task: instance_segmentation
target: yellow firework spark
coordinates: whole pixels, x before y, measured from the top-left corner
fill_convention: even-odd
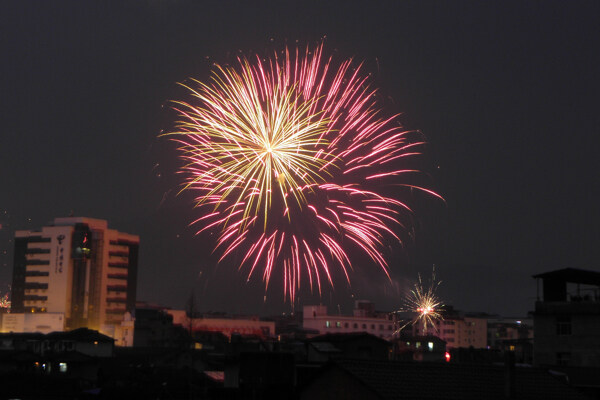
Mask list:
[[[415,314],[414,318],[400,327],[396,332],[400,332],[405,327],[410,324],[415,325],[419,324],[422,328],[423,335],[428,331],[430,326],[437,331],[435,322],[443,319],[441,312],[443,305],[442,301],[438,298],[435,292],[441,283],[441,281],[436,281],[435,276],[435,269],[433,269],[431,281],[428,286],[424,285],[420,273],[418,276],[418,281],[406,296],[404,300],[404,307],[397,312],[409,312]]]

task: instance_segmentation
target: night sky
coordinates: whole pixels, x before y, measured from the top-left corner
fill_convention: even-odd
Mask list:
[[[237,54],[265,54],[289,46],[324,43],[326,52],[362,61],[385,100],[386,111],[402,113],[401,120],[407,128],[421,130],[428,140],[428,161],[435,188],[447,202],[423,198],[417,206],[415,242],[390,255],[393,282],[356,264],[351,289],[340,280],[334,291],[326,287],[322,296],[301,293],[300,304],[322,303],[348,313],[354,299],[371,299],[381,311],[398,308],[402,294],[419,273],[429,278],[434,264],[444,302],[462,310],[523,316],[533,308],[537,289],[532,274],[568,267],[600,271],[600,231],[598,153],[600,141],[600,3],[596,1],[425,1],[363,2],[341,1],[289,2],[165,1],[3,1],[0,8],[0,292],[7,292],[12,278],[12,236],[15,230],[41,227],[55,217],[71,215],[108,219],[110,227],[141,236],[138,299],[182,308],[193,290],[202,310],[265,315],[291,311],[278,285],[265,292],[259,279],[246,283],[245,275],[228,263],[215,267],[208,236],[197,237],[189,222],[198,217],[189,195],[177,195],[181,177],[174,174],[179,164],[173,144],[157,136],[174,125],[167,101],[186,95],[176,83],[190,77],[206,79],[212,63],[231,63]]]

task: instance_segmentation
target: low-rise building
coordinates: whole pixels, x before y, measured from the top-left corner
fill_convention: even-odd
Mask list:
[[[344,358],[356,359],[387,360],[390,358],[390,353],[391,345],[388,341],[373,335],[362,332],[357,333],[331,333],[314,337],[314,338],[307,340],[307,361],[310,363],[323,363],[333,359]]]
[[[112,357],[114,352],[114,339],[97,331],[84,328],[79,328],[71,331],[61,332],[53,332],[48,334],[36,333],[4,333],[0,334],[0,351],[12,350],[27,351],[39,356],[43,356],[49,353],[76,352],[93,357]]]
[[[450,361],[449,353],[446,352],[446,342],[435,336],[419,336],[403,335],[393,341],[393,350],[391,359],[402,361]]]
[[[229,337],[233,334],[248,335],[252,335],[263,338],[271,337],[275,337],[275,322],[261,319],[257,316],[229,316],[222,314],[212,315],[214,314],[204,314],[190,318],[184,310],[175,310],[167,309],[164,311],[173,317],[173,324],[181,326],[193,332],[220,332]]]
[[[533,368],[520,368],[513,365],[473,365],[475,364],[398,362],[367,360],[348,360],[336,360],[316,373],[312,379],[300,388],[298,398],[302,400],[313,400],[348,399],[352,400],[433,399],[461,400],[502,399],[543,400],[554,399],[590,400],[590,398],[544,370]]]
[[[488,346],[493,349],[501,349],[506,341],[511,341],[527,339],[533,339],[534,335],[533,328],[533,319],[529,318],[507,318],[498,317],[494,318],[488,318],[487,327],[488,325]]]
[[[1,326],[0,333],[21,332],[42,333],[59,332],[64,331],[65,325],[64,313],[51,313],[0,313]]]
[[[459,312],[449,308],[449,310],[443,314],[443,319],[436,321],[434,325],[429,324],[426,328],[422,320],[417,321],[416,323],[407,325],[407,328],[412,335],[431,335],[436,336],[445,341],[448,349],[455,348],[487,348],[487,318],[465,314]]]
[[[303,328],[319,332],[319,334],[338,333],[355,333],[364,332],[385,339],[391,339],[394,333],[394,324],[388,313],[378,313],[374,310],[373,303],[362,301],[356,301],[353,315],[332,315],[328,314],[326,305],[314,305],[304,306],[303,311]]]

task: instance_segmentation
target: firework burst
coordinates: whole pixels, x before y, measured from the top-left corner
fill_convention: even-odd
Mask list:
[[[436,322],[444,319],[441,313],[443,304],[436,294],[437,289],[442,281],[436,281],[434,268],[432,272],[432,278],[428,285],[423,284],[420,273],[418,276],[418,281],[410,292],[405,296],[403,308],[398,311],[398,313],[410,313],[415,316],[394,332],[398,333],[408,325],[417,325],[422,328],[422,333],[426,334],[431,326],[437,332]]]
[[[173,102],[179,117],[175,131],[167,134],[179,144],[180,157],[186,162],[181,171],[185,176],[184,190],[195,191],[197,205],[202,211],[195,223],[200,227],[198,232],[209,230],[219,232],[216,247],[221,259],[230,258],[251,276],[261,274],[267,288],[275,271],[280,271],[284,281],[284,296],[293,300],[303,280],[320,291],[325,280],[333,286],[333,270],[341,271],[349,284],[352,265],[349,254],[364,253],[388,275],[388,266],[381,250],[392,241],[402,242],[400,233],[410,230],[411,209],[405,200],[415,189],[439,197],[432,191],[417,183],[418,169],[411,167],[411,160],[418,157],[424,142],[418,132],[403,130],[395,116],[383,117],[366,74],[350,60],[337,63],[324,56],[322,45],[312,50],[286,50],[268,59],[240,57],[232,67],[216,66],[208,83],[192,80],[184,85],[193,100]]]

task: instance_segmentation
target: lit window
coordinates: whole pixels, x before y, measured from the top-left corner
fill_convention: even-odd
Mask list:
[[[514,345],[510,345],[509,348],[510,351],[515,351],[515,346]]]
[[[420,342],[416,342],[415,346],[417,349],[421,347],[421,343]]]
[[[328,328],[330,327],[330,321],[326,321],[325,325],[327,329]]]
[[[428,342],[428,347],[429,351],[433,351],[434,343],[432,342]]]
[[[61,373],[66,373],[67,371],[67,363],[61,363],[63,362],[59,363],[59,369]]]
[[[341,328],[341,322],[337,321],[336,323],[336,327],[339,328]]]

